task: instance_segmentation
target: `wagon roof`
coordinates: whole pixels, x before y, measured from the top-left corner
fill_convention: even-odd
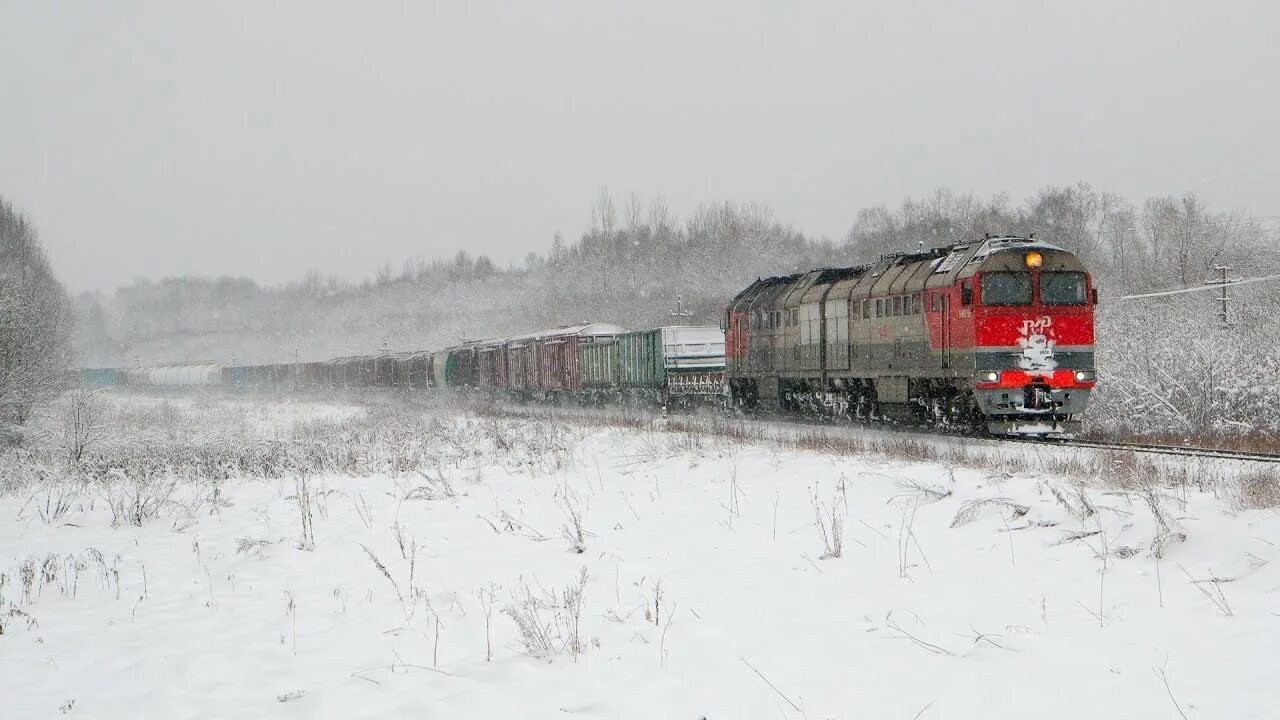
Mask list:
[[[381,357],[390,357],[397,360],[409,360],[425,356],[431,355],[433,351],[425,350],[412,350],[408,351],[402,351]]]
[[[626,329],[616,325],[605,323],[584,323],[580,324],[563,326],[551,329],[546,329],[505,338],[506,342],[529,340],[576,335],[581,336],[616,335],[626,333]]]

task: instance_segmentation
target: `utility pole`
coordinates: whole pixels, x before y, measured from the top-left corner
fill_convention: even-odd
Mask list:
[[[677,318],[677,323],[682,323],[684,318],[690,317],[692,313],[684,309],[683,304],[683,295],[677,295],[675,311],[668,314],[672,317]]]
[[[1229,326],[1229,306],[1230,298],[1228,292],[1228,286],[1238,280],[1228,279],[1228,272],[1234,268],[1219,265],[1215,266],[1214,270],[1219,273],[1219,277],[1204,281],[1204,285],[1217,285],[1222,286],[1218,300],[1220,305],[1219,311],[1217,315],[1223,327]]]

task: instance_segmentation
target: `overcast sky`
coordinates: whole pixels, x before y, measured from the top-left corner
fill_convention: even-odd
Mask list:
[[[591,199],[605,183],[618,194],[662,195],[681,217],[706,200],[760,201],[809,235],[840,237],[861,207],[925,195],[938,186],[1021,199],[1043,186],[1081,181],[1134,198],[1194,190],[1216,207],[1280,215],[1280,10],[1275,2],[1044,3],[764,2],[424,2],[59,2],[0,0],[0,192],[34,218],[61,274],[73,290],[110,288],[141,276],[243,274],[269,283],[295,279],[309,269],[361,278],[385,260],[484,252],[504,263],[547,248],[555,230],[573,238],[588,224]]]

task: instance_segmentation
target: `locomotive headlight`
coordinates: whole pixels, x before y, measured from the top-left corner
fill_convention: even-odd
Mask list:
[[[1043,263],[1043,257],[1040,252],[1033,251],[1026,253],[1024,260],[1026,266],[1030,269],[1037,269],[1041,267]]]
[[[978,377],[980,382],[987,383],[995,383],[999,381],[1000,377],[1000,373],[996,371],[988,371],[979,373]]]
[[[1076,382],[1091,382],[1096,381],[1096,372],[1088,370],[1077,370],[1074,375]]]

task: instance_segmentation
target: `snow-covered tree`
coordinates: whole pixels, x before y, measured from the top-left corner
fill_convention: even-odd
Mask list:
[[[0,196],[0,438],[10,443],[21,438],[21,431],[35,407],[53,398],[66,386],[70,343],[74,320],[71,303],[64,289],[54,275],[32,223],[6,200]]]

